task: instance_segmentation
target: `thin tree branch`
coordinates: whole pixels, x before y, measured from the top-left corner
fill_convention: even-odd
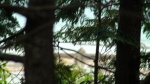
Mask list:
[[[83,4],[72,4],[64,7],[52,6],[47,5],[49,6],[40,6],[26,7],[16,6],[5,4],[0,4],[0,9],[4,9],[8,11],[12,11],[16,12],[25,16],[30,16],[28,17],[32,16],[29,14],[34,13],[36,13],[38,11],[49,11],[58,9],[65,10],[72,9],[80,7],[82,7],[82,8],[86,6]]]
[[[75,52],[81,55],[86,58],[94,60],[93,58],[85,55],[75,50],[71,49],[65,48],[59,46],[55,46],[58,47],[62,50],[67,50]]]
[[[64,53],[78,61],[89,66],[94,68],[95,66],[88,64],[76,58],[63,50],[62,50]],[[108,71],[112,73],[114,73],[114,71],[110,70],[107,68],[101,66],[97,66],[97,68],[102,69]]]
[[[15,55],[9,54],[0,54],[0,60],[5,61],[10,61],[19,62],[23,63],[23,57]]]
[[[55,41],[53,42],[65,43],[70,43],[81,42],[81,41],[84,42],[90,42],[91,41],[92,42],[96,40],[97,39],[91,39],[89,40],[82,40],[70,41]]]
[[[48,22],[44,24],[36,28],[34,28],[36,29],[32,31],[27,35],[21,38],[16,42],[14,43],[10,43],[4,46],[0,46],[0,49],[4,49],[8,48],[13,45],[16,44],[18,44],[24,41],[24,40],[37,33],[44,30],[46,26],[47,27],[51,25],[51,22]]]
[[[8,11],[12,11],[16,12],[25,16],[28,14],[28,8],[23,7],[19,6],[14,6],[6,4],[0,4],[0,9],[4,9]]]
[[[0,41],[0,44],[9,40],[11,40],[17,36],[23,33],[25,29],[21,29],[19,32],[7,38]]]
[[[99,36],[100,38],[100,33],[98,33],[97,34],[97,35],[96,39],[97,37],[96,42],[96,50],[95,54],[94,67],[95,65],[94,70],[94,84],[99,84],[97,83],[98,81],[98,66],[99,52],[100,39]],[[102,13],[101,2],[102,4],[101,0],[97,0],[97,4],[101,4],[98,6],[98,17],[97,15],[98,19],[98,25],[99,28],[98,27],[97,30],[98,32],[100,31],[99,27],[100,29],[101,27],[101,11]]]
[[[14,76],[16,77],[12,77],[10,81],[9,80],[8,84],[12,84],[10,83],[17,77],[18,77],[23,70],[24,68],[22,66],[21,70],[17,73],[18,74]],[[21,81],[21,80],[20,79],[20,81]],[[23,83],[22,82],[22,84],[23,84]]]

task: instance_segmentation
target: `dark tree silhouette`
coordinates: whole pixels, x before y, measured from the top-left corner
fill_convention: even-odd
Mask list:
[[[118,32],[117,32],[119,37],[123,39],[124,40],[117,40],[117,48],[116,65],[116,76],[115,80],[116,84],[138,84],[140,83],[139,78],[139,74],[140,56],[140,37],[141,29],[142,11],[142,1],[144,0],[120,0],[119,21],[119,23]]]
[[[47,7],[54,6],[54,4],[53,0],[29,0],[28,8],[29,7],[42,9],[40,10],[36,10],[29,11],[29,15],[27,17],[27,21],[25,29],[25,34],[26,38],[25,43],[25,59],[24,63],[25,67],[25,84],[56,84],[55,80],[54,69],[55,69],[54,64],[53,47],[52,42],[53,44],[53,25],[55,17],[54,14],[54,10],[50,10],[48,11],[41,8]]]

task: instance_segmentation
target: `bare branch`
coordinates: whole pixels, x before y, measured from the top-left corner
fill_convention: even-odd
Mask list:
[[[64,53],[73,58],[82,63],[87,65],[91,67],[95,67],[95,66],[88,64],[76,58],[63,50],[61,50],[65,52]],[[114,73],[114,71],[110,70],[107,68],[100,66],[96,66],[100,69],[102,69],[108,71],[112,73]]]
[[[23,63],[23,57],[15,55],[9,54],[0,54],[0,60],[5,61],[10,61],[19,62]]]
[[[58,47],[62,50],[67,50],[75,52],[81,55],[86,58],[94,60],[93,58],[85,55],[77,51],[72,49],[65,48],[58,46],[56,47]]]

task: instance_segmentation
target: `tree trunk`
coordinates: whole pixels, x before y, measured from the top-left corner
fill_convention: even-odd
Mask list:
[[[98,33],[97,35],[96,44],[96,50],[95,54],[94,67],[95,65],[94,70],[94,84],[98,84],[98,65],[99,55],[99,51],[100,39],[100,35],[102,34]],[[102,12],[101,5],[101,0],[98,0],[97,3],[98,4],[99,4],[98,10],[98,14],[97,18],[98,16],[98,21],[99,25],[97,26],[99,26],[97,30],[99,33],[101,26],[101,10]]]
[[[55,69],[54,64],[53,47],[53,25],[55,17],[54,15],[54,11],[37,10],[33,10],[29,12],[29,16],[27,16],[27,21],[25,29],[26,40],[25,45],[25,65],[24,63],[25,69],[25,84],[56,84],[55,80],[54,69]],[[28,7],[37,7],[39,8],[45,6],[51,6],[54,4],[53,1],[54,0],[29,0],[29,4]]]
[[[139,60],[140,52],[140,37],[141,29],[142,11],[142,0],[120,0],[120,9],[119,14],[120,12],[119,21],[118,32],[117,32],[119,39],[118,37],[117,44],[117,48],[116,65],[116,69],[115,80],[116,84],[139,84],[139,72],[140,58]]]

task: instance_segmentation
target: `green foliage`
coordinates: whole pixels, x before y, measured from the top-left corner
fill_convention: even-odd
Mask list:
[[[71,10],[67,11],[68,10],[57,10],[56,12],[56,16],[60,21],[60,19],[64,22],[65,20],[66,24],[61,28],[61,30],[55,33],[55,40],[58,41],[71,42],[75,44],[77,43],[88,42],[95,42],[97,38],[101,40],[104,44],[107,44],[113,46],[115,41],[113,41],[119,38],[116,38],[117,24],[119,18],[118,17],[118,6],[111,4],[115,7],[104,7],[104,9],[102,5],[103,11],[102,9],[101,23],[99,23],[99,19],[98,21],[99,15],[98,5],[95,1],[91,2],[90,0],[85,2],[83,1],[81,1],[83,5],[89,6],[91,7],[79,8],[75,8]],[[80,68],[76,68],[72,70],[72,75],[71,79],[73,77],[72,81],[75,80],[73,84],[92,84],[94,79],[93,72],[86,72],[86,70],[81,70]],[[103,75],[100,71],[98,75],[99,79],[99,82],[103,84],[109,84],[114,83],[114,75]],[[72,0],[70,2],[70,0],[59,2],[59,0],[58,0],[57,4],[60,4],[63,8],[63,6],[67,6],[73,3]],[[87,9],[91,11],[94,15],[96,17],[92,18],[88,17],[84,14],[85,9]],[[104,5],[105,3],[106,5],[105,1],[102,1]],[[109,66],[114,68],[113,65],[111,65]],[[99,34],[99,37],[96,36]]]
[[[84,84],[84,83],[93,81],[93,73],[89,72],[88,72],[84,69],[80,67],[76,67],[72,72],[72,76],[76,79],[75,82],[75,84]]]
[[[13,16],[15,15],[12,15],[16,13],[8,10],[2,9],[0,11],[1,18],[0,16],[0,31],[1,29],[0,34],[0,40],[10,37],[12,35],[13,35],[18,31],[17,28],[19,28],[19,25],[17,21],[17,18]],[[1,4],[13,5],[20,6],[24,6],[26,2],[26,0],[1,0],[1,2],[0,0]],[[6,45],[10,43],[13,43],[16,41],[15,38],[14,39],[6,41],[7,42],[3,42],[3,45]],[[15,43],[14,46],[10,47],[11,48],[17,47],[16,45],[15,47]]]
[[[145,69],[150,67],[150,52],[141,52],[141,67],[139,68],[144,69]]]
[[[0,29],[1,27],[0,35],[1,37],[0,38],[5,38],[11,35],[15,32],[16,32],[16,27],[19,27],[19,25],[16,18],[12,15],[15,13],[8,10],[1,9],[0,12],[1,15],[0,20]],[[15,5],[23,6],[25,1],[26,0],[1,0],[1,4],[2,3],[10,5],[14,4]]]
[[[148,35],[146,35],[148,39],[150,36],[150,20],[149,22],[150,18],[150,6],[145,4],[150,3],[150,1],[149,0],[145,0],[144,2],[143,15],[143,20],[142,25],[143,23],[142,27],[143,25],[143,32],[147,34]]]
[[[58,84],[81,84],[79,83],[83,84],[83,82],[89,81],[93,80],[93,75],[92,77],[93,73],[92,75],[90,73],[86,73],[86,70],[85,70],[80,67],[79,67],[72,65],[66,65],[62,63],[57,63],[56,66],[56,71],[55,69],[56,75],[56,79]]]
[[[58,83],[59,84],[92,84],[94,80],[93,75],[93,71],[94,70],[88,71],[85,69],[84,69],[81,67],[73,65],[66,65],[63,63],[60,62],[56,64],[56,68],[55,73],[56,71],[56,80]],[[100,84],[114,84],[114,75],[112,73],[104,74],[104,71],[102,74],[101,70],[99,70],[98,79]]]
[[[62,19],[63,21],[67,21],[73,24],[76,24],[78,21],[80,17],[84,12],[85,7],[75,7],[71,9],[61,10],[56,10],[56,17],[58,20]],[[56,0],[56,5],[61,7],[70,6],[77,6],[75,5],[79,4],[85,5],[86,4],[88,0]]]
[[[118,10],[115,5],[114,7],[108,9],[107,7],[102,10],[102,13],[101,24],[99,24],[98,15],[98,10],[97,3],[93,1],[94,2],[88,1],[79,1],[77,0],[77,2],[85,5],[86,6],[90,6],[92,7],[87,7],[83,8],[83,9],[79,7],[75,9],[70,10],[74,12],[73,13],[69,11],[69,13],[67,12],[56,12],[56,16],[64,21],[66,21],[66,25],[64,25],[60,31],[56,32],[55,37],[56,40],[66,41],[65,42],[69,41],[75,44],[75,43],[88,42],[93,42],[98,38],[106,44],[108,43],[112,43],[113,40],[117,38],[115,38],[116,32],[116,27],[118,20]],[[91,19],[84,14],[84,12],[86,9],[90,10],[96,17],[92,19]],[[64,6],[69,5],[76,2],[71,1],[67,2],[67,1],[63,3],[66,5]],[[63,2],[61,3],[59,1],[56,3],[60,4],[58,3],[62,4]],[[64,11],[64,10],[58,10],[60,11]],[[72,10],[76,10],[76,12],[75,12]],[[99,34],[99,37],[96,36]],[[105,0],[104,3],[102,4],[105,4]],[[75,15],[76,13],[76,17]],[[63,16],[64,15],[66,16]]]
[[[8,84],[7,80],[6,80],[10,75],[8,71],[5,67],[7,63],[8,62],[0,62],[0,84]]]
[[[97,5],[100,5],[95,2],[90,2],[92,0],[86,1],[79,1],[77,0],[78,3],[81,3],[87,6],[89,6],[91,7],[79,8],[81,7],[77,8],[67,11],[68,10],[57,10],[56,12],[56,16],[60,21],[60,18],[63,22],[67,22],[66,23],[61,29],[61,30],[55,33],[55,39],[58,41],[71,42],[75,44],[75,43],[88,42],[95,42],[95,41],[97,38],[97,34],[99,34],[99,39],[106,44],[113,46],[117,40],[121,41],[121,42],[135,46],[137,46],[137,43],[133,41],[132,41],[128,38],[128,40],[124,40],[124,38],[123,37],[129,37],[125,35],[122,37],[123,36],[116,36],[118,23],[119,19],[119,7],[118,0],[114,0],[115,2],[110,3],[104,2],[108,0],[102,0],[102,3],[100,3],[105,5],[100,6],[103,8],[101,14],[101,21],[100,25],[98,19],[99,11]],[[146,33],[148,38],[150,37],[150,6],[146,5],[145,3],[150,3],[150,0],[145,0],[144,3],[143,14],[142,19],[143,20],[142,24],[143,32]],[[144,56],[149,56],[149,53],[142,53],[142,55],[146,55],[141,57],[141,64],[140,69],[145,69],[150,66],[149,64],[150,58]],[[113,74],[111,75],[103,75],[103,77],[101,79],[102,84],[113,84],[114,82],[114,76]],[[58,0],[57,4],[62,7],[65,6],[72,5],[76,4],[74,0],[68,0],[64,1],[62,0]],[[84,14],[85,9],[90,9],[90,10],[94,15],[95,17],[91,19]],[[115,62],[113,60],[112,62],[107,64],[109,67],[114,68],[115,66],[114,67]],[[88,79],[84,76],[82,82],[85,83],[87,83],[83,81],[84,80]],[[90,75],[86,75],[90,78],[93,77]],[[120,32],[122,31],[117,31]],[[89,78],[88,81],[90,80]],[[108,4],[108,8],[107,6]]]
[[[58,84],[63,84],[61,83],[65,84],[69,84],[73,81],[70,79],[71,75],[71,68],[74,66],[69,66],[62,64],[64,63],[60,63],[56,65],[56,71],[55,69],[56,75],[56,79]]]
[[[143,25],[144,29],[144,30],[142,31],[146,33],[146,37],[149,38],[150,36],[150,32],[149,34],[150,28],[150,22],[145,22],[144,27]]]
[[[113,79],[115,79],[113,74],[107,74],[109,75],[104,75],[102,79],[100,79],[98,83],[103,84],[115,84],[115,80]]]

